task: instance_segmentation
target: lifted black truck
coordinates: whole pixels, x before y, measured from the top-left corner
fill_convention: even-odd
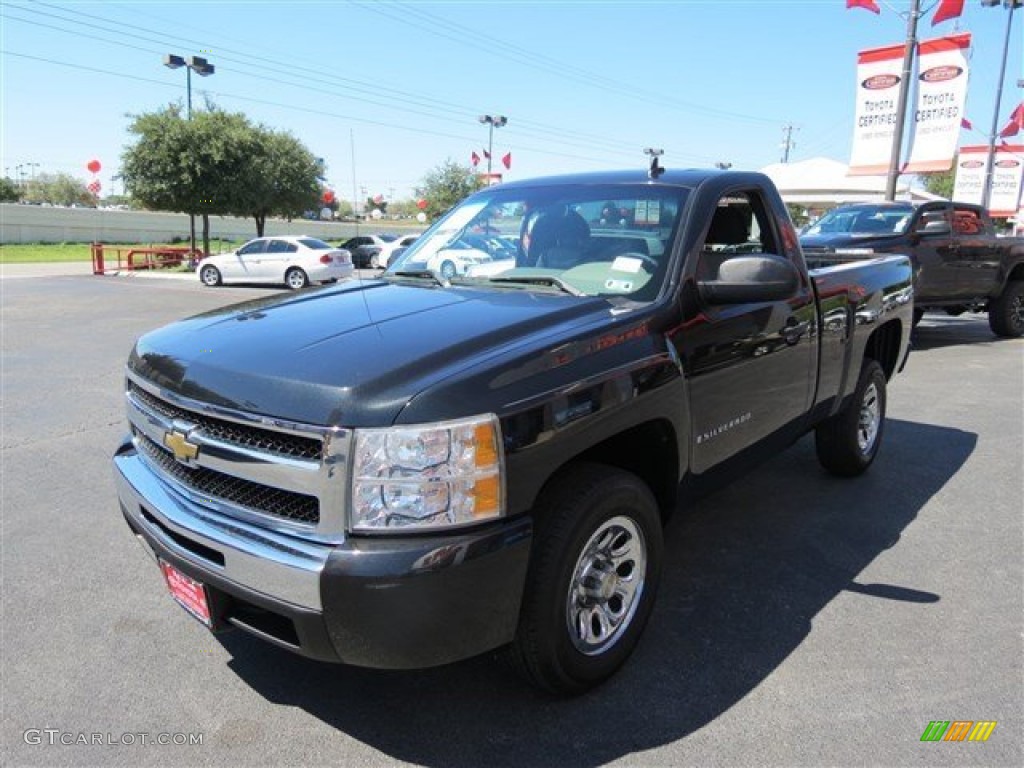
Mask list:
[[[662,525],[702,479],[726,475],[814,430],[820,462],[835,474],[857,476],[875,460],[884,434],[887,382],[905,364],[914,305],[910,262],[897,256],[808,273],[793,225],[772,182],[761,174],[657,170],[558,177],[493,186],[468,198],[431,228],[381,276],[217,310],[140,337],[128,358],[125,391],[130,432],[113,456],[120,506],[127,523],[161,567],[173,597],[211,629],[236,627],[311,658],[381,668],[410,668],[444,664],[504,646],[532,683],[561,694],[587,690],[613,674],[635,647],[654,604],[664,555]],[[475,262],[494,261],[487,276],[444,278],[437,265],[472,249]]]
[[[804,231],[800,241],[810,267],[831,265],[857,259],[870,259],[882,254],[907,254],[912,260],[915,276],[915,324],[927,310],[939,310],[955,316],[967,311],[987,312],[991,329],[998,336],[1012,338],[1024,335],[1024,239],[997,236],[987,210],[975,205],[938,201],[915,205],[905,202],[852,204],[834,209]]]

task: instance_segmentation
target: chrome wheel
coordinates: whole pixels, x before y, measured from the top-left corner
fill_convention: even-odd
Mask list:
[[[1009,309],[1009,321],[1014,330],[1018,333],[1024,329],[1024,295],[1016,295],[1013,300]]]
[[[201,270],[200,277],[202,283],[209,287],[213,287],[219,285],[221,281],[221,276],[217,268],[207,265]]]
[[[632,519],[618,515],[602,524],[589,539],[576,563],[569,588],[566,618],[570,637],[576,649],[585,655],[592,656],[604,653],[620,639],[629,626],[641,598],[647,566],[647,549],[643,533]]]
[[[286,285],[293,290],[298,290],[304,288],[308,283],[308,279],[304,271],[297,268],[289,270],[285,276]]]
[[[870,453],[877,437],[881,418],[881,410],[878,391],[874,383],[870,383],[864,393],[859,414],[857,435],[860,451],[865,455]]]

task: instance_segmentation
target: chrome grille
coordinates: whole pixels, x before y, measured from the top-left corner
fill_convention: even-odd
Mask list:
[[[239,411],[160,389],[130,370],[126,372],[126,407],[137,452],[151,472],[210,513],[233,518],[306,539],[329,542],[344,541],[348,485],[348,459],[352,444],[351,430],[290,421]],[[195,447],[192,457],[176,458],[169,445]],[[173,433],[176,442],[166,442]]]
[[[129,391],[146,406],[169,419],[185,420],[199,428],[211,438],[256,451],[293,458],[312,460],[320,460],[323,450],[323,443],[320,439],[303,437],[251,426],[241,425],[182,408],[154,396],[134,383],[129,381]]]
[[[146,456],[157,465],[162,473],[168,475],[197,494],[244,507],[253,511],[301,523],[316,524],[320,521],[319,503],[316,497],[278,489],[204,468],[186,466],[176,461],[170,453],[150,439],[136,431],[136,443]]]

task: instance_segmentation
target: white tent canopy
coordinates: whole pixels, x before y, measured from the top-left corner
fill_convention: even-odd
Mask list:
[[[795,163],[777,163],[765,167],[760,170],[773,180],[785,202],[818,207],[830,207],[845,203],[879,201],[884,199],[886,180],[885,176],[847,176],[848,166],[840,162],[825,157],[818,157]],[[897,184],[896,199],[919,201],[943,199],[920,188],[911,186],[908,180],[901,178]]]

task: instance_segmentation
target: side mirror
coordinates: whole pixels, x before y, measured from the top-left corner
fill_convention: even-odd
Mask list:
[[[934,219],[926,222],[923,226],[916,231],[921,235],[947,235],[951,233],[951,227],[948,221],[944,219]]]
[[[787,260],[771,254],[754,254],[750,255],[738,255],[724,260],[721,264],[716,279],[698,281],[697,288],[700,295],[705,302],[712,305],[754,303],[785,300],[793,296],[797,291],[800,284],[800,274],[794,264]]]

